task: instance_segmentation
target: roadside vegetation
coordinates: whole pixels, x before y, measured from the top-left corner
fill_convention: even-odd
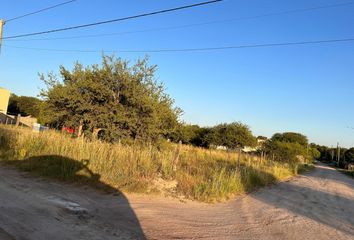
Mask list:
[[[314,144],[311,144],[311,147],[317,149],[319,153],[318,160],[328,164],[332,164],[333,166],[337,167],[338,170],[350,176],[354,177],[354,148],[331,148]]]
[[[38,116],[40,122],[52,130],[37,133],[27,129],[0,126],[0,159],[32,173],[61,180],[94,184],[101,183],[119,190],[146,193],[155,193],[159,192],[207,202],[226,199],[236,194],[250,191],[258,187],[270,184],[296,174],[305,168],[320,155],[316,148],[309,146],[306,136],[298,133],[278,133],[269,139],[265,137],[255,137],[248,126],[240,122],[224,123],[209,127],[185,124],[179,119],[183,111],[175,106],[173,100],[166,92],[162,83],[155,79],[156,66],[150,66],[147,59],[139,60],[133,64],[119,58],[103,56],[102,64],[84,67],[77,62],[72,70],[60,66],[60,77],[53,74],[40,75],[47,87],[41,91],[41,100],[12,95],[10,103],[13,112]]]
[[[75,138],[52,130],[40,133],[36,133],[26,129],[1,126],[0,131],[0,146],[1,160],[14,165],[23,170],[42,176],[55,178],[61,180],[75,182],[85,179],[85,183],[90,184],[90,178],[94,183],[98,181],[117,189],[130,192],[153,193],[160,192],[171,195],[176,195],[207,202],[226,199],[236,194],[250,191],[258,187],[270,184],[296,174],[301,163],[275,161],[245,154],[239,156],[237,152],[198,148],[191,146],[175,144],[166,142],[157,146],[137,144],[130,145],[97,141],[91,141],[81,138]],[[172,187],[163,188],[172,184]]]

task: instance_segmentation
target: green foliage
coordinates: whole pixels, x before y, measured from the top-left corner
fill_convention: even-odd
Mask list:
[[[286,132],[284,133],[277,133],[273,135],[271,139],[272,141],[276,141],[292,143],[297,143],[303,146],[307,146],[308,145],[308,141],[307,137],[299,133],[290,132]]]
[[[197,125],[191,125],[181,124],[178,128],[178,130],[169,138],[176,142],[181,141],[186,144],[190,144],[195,146],[207,148],[211,146],[224,146],[230,149],[234,149],[246,146],[257,146],[257,140],[252,134],[248,126],[239,122],[235,122],[229,124],[225,123],[212,127],[204,128]]]
[[[209,147],[208,136],[210,132],[210,128],[205,128],[197,126],[199,125],[180,124],[175,132],[171,135],[169,137],[172,141],[177,142],[182,141],[182,143],[187,144],[188,144],[199,147]]]
[[[266,141],[268,138],[264,136],[258,136],[257,139],[260,140]]]
[[[320,155],[317,159],[321,161],[331,161],[332,159],[332,153],[334,157],[335,149],[331,148],[326,147],[328,146],[323,146],[312,143],[310,145],[311,148],[315,148],[320,154]]]
[[[354,148],[351,148],[344,152],[345,159],[347,162],[354,163]]]
[[[310,147],[309,149],[309,153],[313,160],[314,159],[319,159],[321,156],[321,152],[318,150],[316,149],[318,148]]]
[[[209,134],[208,139],[209,143],[215,145],[224,146],[230,149],[235,149],[241,147],[248,146],[252,146],[250,147],[256,146],[257,142],[256,138],[252,134],[248,126],[239,122],[234,122],[229,124],[226,123],[218,125],[212,128]]]
[[[306,156],[306,150],[303,146],[298,143],[296,143],[277,141],[272,140],[266,143],[266,151],[269,155],[273,155],[275,160],[280,161],[291,162],[295,162],[299,161],[298,156]]]
[[[59,128],[63,126],[77,127],[81,120],[84,125],[84,130],[91,132],[95,129],[103,129],[102,137],[110,141],[122,140],[127,139],[156,141],[159,137],[169,135],[177,126],[180,109],[173,107],[173,101],[165,92],[164,86],[155,80],[156,66],[148,66],[148,59],[139,60],[131,66],[128,62],[119,58],[103,56],[102,65],[95,65],[84,67],[77,62],[71,72],[62,66],[60,68],[61,82],[52,73],[46,77],[41,74],[41,79],[45,82],[47,89],[43,90],[41,94],[45,101],[42,107],[45,122],[54,127]]]
[[[277,133],[273,135],[271,139],[266,142],[263,149],[267,154],[272,156],[275,160],[279,161],[283,161],[291,163],[302,162],[306,162],[311,161],[321,154],[314,148],[308,147],[308,142],[307,137],[301,134],[297,133],[293,133],[287,132],[289,133]]]
[[[200,128],[198,125],[193,125],[185,124],[181,123],[183,124],[179,124],[175,132],[172,133],[168,136],[172,141],[177,142],[182,141],[182,143],[187,144],[191,144],[191,142],[197,135],[197,133]]]
[[[22,96],[18,96],[14,94],[11,94],[9,101],[8,112],[11,114],[16,115],[20,114],[23,116],[29,116],[29,115],[33,117],[38,118],[40,114],[40,106],[42,102],[40,99],[34,97]]]
[[[319,157],[315,158],[317,159],[324,162],[329,162],[334,161],[337,165],[338,158],[337,153],[338,153],[336,148],[331,148],[314,144],[310,144],[311,148],[315,148],[319,153]],[[339,165],[336,166],[346,168],[349,163],[354,163],[354,148],[347,149],[345,148],[340,148]]]
[[[100,183],[117,190],[150,193],[153,189],[157,189],[165,194],[182,195],[188,198],[207,202],[227,199],[235,194],[247,192],[259,187],[281,180],[294,174],[296,166],[287,163],[275,162],[265,159],[261,160],[255,156],[238,155],[238,153],[199,148],[185,145],[179,145],[167,142],[161,147],[149,146],[138,144],[127,145],[120,143],[108,143],[101,141],[87,141],[83,139],[70,137],[51,130],[39,133],[35,133],[28,129],[0,126],[0,160],[8,162],[22,169],[41,176],[93,185]],[[172,191],[164,189],[164,186],[172,186]],[[179,160],[175,166],[176,154]]]

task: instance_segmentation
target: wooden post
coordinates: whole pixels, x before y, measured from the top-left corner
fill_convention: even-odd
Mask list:
[[[81,137],[82,136],[83,122],[83,121],[81,118],[79,125],[78,131],[78,135],[76,136]]]
[[[177,165],[179,161],[180,152],[182,143],[182,141],[179,141],[178,145],[176,149],[176,153],[175,156],[173,160],[173,171],[177,171]]]
[[[98,137],[98,133],[103,129],[101,128],[94,128],[93,130],[92,139],[97,139]]]
[[[239,148],[238,161],[238,165],[240,166],[241,150],[241,148]]]
[[[340,160],[340,147],[338,142],[337,145],[337,164],[339,168]]]
[[[20,124],[21,113],[20,115],[19,113],[16,119],[16,126],[17,128]]]

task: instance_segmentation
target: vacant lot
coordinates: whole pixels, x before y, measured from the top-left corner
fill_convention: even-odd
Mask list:
[[[181,202],[175,199],[151,197],[140,195],[117,196],[100,193],[94,190],[33,178],[8,167],[0,166],[0,235],[1,239],[27,239],[31,240],[52,239],[141,239],[145,238],[154,239],[177,239],[181,238],[196,239],[354,239],[354,180],[324,165],[318,165],[314,171],[287,181],[242,197],[237,198],[226,203],[210,205],[196,202]]]
[[[16,166],[23,170],[28,171],[37,175],[66,181],[77,182],[108,188],[109,190],[139,193],[158,193],[183,196],[187,198],[207,202],[227,199],[237,194],[251,191],[258,187],[268,185],[296,174],[301,163],[276,162],[271,160],[243,154],[239,155],[238,152],[230,152],[198,148],[190,146],[174,144],[165,141],[155,145],[129,144],[110,143],[71,137],[54,131],[48,131],[40,133],[35,133],[28,129],[15,128],[0,126],[0,159]]]

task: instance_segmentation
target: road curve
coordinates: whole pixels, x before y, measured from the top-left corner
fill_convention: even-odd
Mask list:
[[[0,240],[20,239],[18,240],[70,239],[229,239],[354,239],[354,179],[348,177],[327,166],[320,164],[314,170],[308,173],[281,183],[265,188],[248,195],[238,197],[226,203],[210,205],[193,202],[181,202],[176,199],[136,195],[118,196],[103,194],[92,189],[33,178],[8,167],[0,166]]]

